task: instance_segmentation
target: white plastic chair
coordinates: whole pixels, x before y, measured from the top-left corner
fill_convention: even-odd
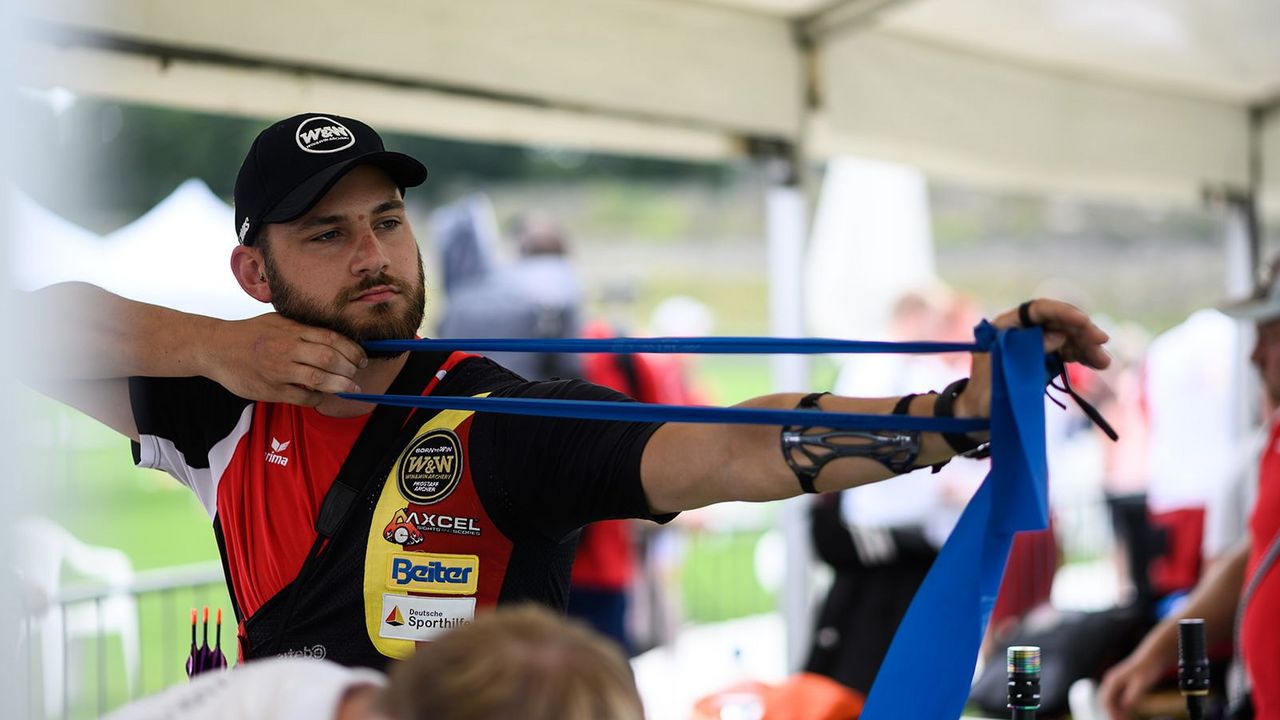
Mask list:
[[[132,564],[127,555],[118,549],[85,544],[59,525],[44,517],[28,516],[16,523],[17,574],[53,603],[37,610],[32,618],[35,632],[39,634],[43,674],[44,708],[46,717],[63,716],[63,700],[72,696],[65,686],[68,681],[63,672],[67,647],[72,641],[83,638],[118,635],[122,643],[125,675],[130,697],[136,695],[140,660],[137,602],[126,590],[134,577]],[[103,581],[113,590],[98,603],[80,602],[66,606],[65,614],[56,602],[60,592],[64,566],[89,579]]]

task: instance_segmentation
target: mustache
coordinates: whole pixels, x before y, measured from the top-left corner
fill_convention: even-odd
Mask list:
[[[367,276],[357,284],[343,291],[339,299],[339,303],[345,303],[350,301],[369,290],[379,286],[386,286],[403,295],[406,290],[406,285],[401,281],[383,272],[373,276]]]

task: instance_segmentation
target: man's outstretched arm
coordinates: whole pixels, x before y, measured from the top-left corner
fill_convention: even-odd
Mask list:
[[[325,393],[360,391],[351,378],[366,361],[364,351],[355,343],[332,331],[305,326],[272,313],[241,321],[226,321],[129,300],[84,283],[64,283],[25,294],[23,316],[28,323],[23,332],[27,351],[23,376],[36,389],[87,413],[130,438],[138,439],[128,396],[128,376],[177,377],[204,376],[247,399],[317,405]]]
[[[765,501],[794,496],[801,492],[799,481],[782,456],[778,427],[718,424],[667,424],[658,429],[649,441],[642,456],[641,479],[651,510],[661,513],[690,509],[730,500]],[[1085,314],[1073,306],[1053,300],[1036,300],[1029,308],[1032,320],[1044,329],[1046,353],[1056,351],[1068,362],[1081,362],[1095,368],[1105,368],[1111,360],[1101,346],[1109,339]],[[894,474],[880,462],[866,457],[844,457],[830,461],[819,473],[815,486],[818,491],[839,490],[887,478]],[[973,354],[970,383],[954,402],[954,417],[983,418],[990,416],[990,359],[986,353]],[[820,409],[832,412],[890,414],[899,398],[872,399],[823,396]],[[920,451],[913,464],[922,467],[944,461],[956,453],[939,433],[927,432],[920,435]],[[741,407],[794,409],[802,395],[781,394],[761,397],[742,403]],[[933,416],[937,396],[924,395],[914,398],[907,411],[914,416]],[[1018,312],[1012,309],[992,321],[998,329],[1019,326]],[[919,388],[921,393],[942,388]]]

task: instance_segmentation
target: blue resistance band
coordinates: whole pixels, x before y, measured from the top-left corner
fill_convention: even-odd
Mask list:
[[[665,337],[661,338],[616,338],[598,339],[576,338],[548,339],[440,339],[371,341],[363,344],[367,350],[396,352],[432,350],[554,352],[573,353],[634,353],[747,354],[853,354],[880,353],[919,354],[984,351],[988,348],[980,343],[908,342],[856,341],[820,338],[720,337]]]
[[[990,421],[746,408],[714,408],[607,402],[533,400],[510,398],[423,397],[346,394],[342,397],[370,402],[429,408],[619,420],[710,422],[820,426],[844,429],[880,429],[966,432],[990,427],[992,469],[966,508],[914,598],[894,638],[860,717],[864,720],[949,720],[962,715],[980,643],[997,595],[1015,532],[1045,529],[1048,523],[1043,394],[1047,379],[1042,332],[1037,328],[998,331],[985,320],[975,330],[975,343],[890,343],[808,339],[748,338],[702,338],[523,340],[442,340],[378,341],[364,344],[369,350],[495,350],[608,353],[924,353],[966,351],[991,351],[992,389]]]
[[[771,425],[803,425],[855,430],[890,430],[936,432],[974,432],[988,429],[990,424],[986,419],[963,418],[939,418],[897,415],[862,414],[756,408],[729,408],[669,405],[629,402],[556,400],[513,398],[389,395],[340,393],[338,397],[370,403],[440,410],[452,409],[505,414],[562,417],[593,420]]]
[[[949,720],[960,717],[967,699],[980,643],[998,593],[1015,532],[1038,530],[1048,527],[1047,480],[1043,392],[1047,378],[1040,329],[1025,331],[999,331],[992,349],[991,470],[974,497],[969,502],[910,605],[885,658],[860,716],[861,720]],[[978,336],[995,331],[986,322],[977,329]]]

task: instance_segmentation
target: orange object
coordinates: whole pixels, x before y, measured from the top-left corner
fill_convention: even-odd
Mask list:
[[[690,720],[720,720],[723,710],[737,706],[743,709],[745,717],[751,717],[761,711],[760,720],[856,720],[865,705],[865,696],[825,676],[809,673],[798,673],[777,686],[755,681],[741,682],[701,699],[695,704]]]

